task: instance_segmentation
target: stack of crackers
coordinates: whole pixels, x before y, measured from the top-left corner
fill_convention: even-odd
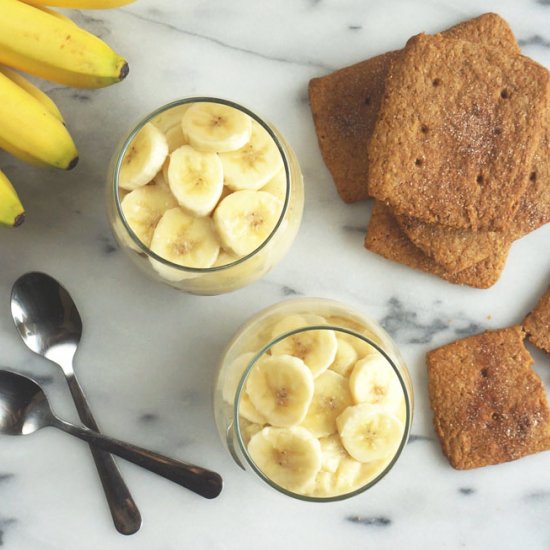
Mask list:
[[[455,283],[486,289],[498,280],[512,242],[550,221],[550,75],[546,69],[521,54],[516,39],[506,22],[496,14],[485,14],[434,36],[421,34],[410,39],[403,50],[384,54],[309,82],[310,102],[321,151],[341,198],[348,203],[372,197],[375,201],[365,240],[366,248],[387,258],[436,275]]]

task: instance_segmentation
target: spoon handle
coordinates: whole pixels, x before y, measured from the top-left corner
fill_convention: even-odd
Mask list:
[[[142,519],[139,511],[124,481],[112,456],[106,452],[90,447],[106,497],[116,529],[121,533],[127,535],[136,533],[141,527]],[[89,407],[84,393],[74,374],[66,373],[68,385],[81,421],[92,430],[100,431]]]
[[[151,451],[109,437],[86,428],[73,425],[59,419],[55,418],[52,425],[93,445],[122,458],[172,481],[206,498],[211,499],[219,495],[223,486],[223,480],[219,474],[201,467],[178,461]]]

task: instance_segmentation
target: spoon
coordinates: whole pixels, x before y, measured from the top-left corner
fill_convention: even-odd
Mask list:
[[[50,408],[46,395],[38,384],[29,378],[6,370],[0,370],[0,433],[8,435],[27,435],[49,426],[60,429],[110,453],[114,453],[122,458],[174,482],[208,499],[216,498],[222,490],[223,481],[220,475],[201,467],[177,461],[156,453],[103,435],[90,429],[65,422],[54,415]]]
[[[82,322],[75,304],[67,291],[53,278],[45,274],[36,272],[23,275],[13,285],[11,299],[11,311],[16,327],[26,345],[35,353],[46,358],[61,367],[66,378],[81,421],[89,428],[98,433],[99,429],[93,417],[84,393],[76,378],[73,366],[73,360],[82,332]],[[112,456],[102,451],[91,448],[92,453],[104,490],[116,529],[121,533],[127,535],[135,533],[140,529],[142,521],[140,513],[118,469]]]

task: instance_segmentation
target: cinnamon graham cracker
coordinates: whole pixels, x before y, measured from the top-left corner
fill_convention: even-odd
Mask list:
[[[433,423],[444,453],[453,467],[457,469],[469,469],[514,460],[530,454],[550,449],[550,413],[544,387],[539,377],[531,368],[533,361],[523,343],[524,335],[520,326],[486,332],[457,341],[429,352],[427,356],[430,401],[434,416]]]
[[[484,229],[494,231],[507,229],[519,205],[519,200],[527,186],[530,166],[542,132],[542,122],[550,97],[550,78],[546,69],[520,55],[508,55],[497,49],[466,41],[435,36],[419,35],[410,40],[400,56],[392,63],[386,79],[384,97],[369,147],[369,190],[377,199],[389,203],[398,214],[457,228]]]
[[[455,284],[462,284],[477,288],[488,288],[497,282],[504,267],[508,253],[509,247],[464,270],[453,273],[446,270],[425,254],[411,242],[402,230],[391,211],[386,205],[377,201],[373,208],[365,239],[365,247],[369,250],[391,260],[425,272],[431,273]]]
[[[550,354],[550,286],[545,294],[539,300],[535,308],[525,319],[523,323],[524,330],[525,330],[531,343]]]
[[[393,51],[374,57],[319,78],[311,79],[309,86],[309,95],[312,114],[320,148],[324,161],[331,174],[340,197],[348,203],[369,198],[368,183],[369,161],[365,152],[374,128],[384,91],[384,83],[391,61],[399,55],[399,51]],[[504,19],[493,13],[488,13],[458,24],[443,32],[445,36],[478,42],[500,48],[511,53],[519,53],[519,48],[512,31]]]
[[[404,216],[397,216],[397,221],[410,240],[425,253],[449,271],[460,271],[486,258],[497,251],[509,246],[512,241],[520,238],[550,221],[550,109],[548,109],[543,125],[543,135],[535,152],[527,189],[520,200],[520,205],[507,231],[501,232],[480,231],[476,232],[465,229],[455,229],[435,224],[427,224],[418,220]]]

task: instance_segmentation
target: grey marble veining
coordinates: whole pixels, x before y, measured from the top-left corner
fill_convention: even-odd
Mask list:
[[[495,467],[465,472],[453,471],[442,455],[431,424],[425,366],[426,351],[465,335],[520,322],[550,281],[549,225],[514,244],[502,279],[490,290],[465,289],[385,260],[362,249],[370,204],[345,205],[339,201],[318,149],[307,99],[308,79],[400,46],[414,33],[439,30],[486,11],[495,11],[508,19],[526,54],[550,68],[550,2],[546,0],[387,0],[287,0],[276,2],[191,0],[184,2],[139,0],[134,4],[114,11],[70,12],[71,16],[128,57],[131,69],[128,79],[115,87],[96,91],[67,89],[47,82],[43,86],[59,104],[79,148],[82,160],[74,172],[39,171],[0,155],[0,164],[15,182],[28,211],[27,222],[15,231],[1,231],[2,268],[0,281],[0,363],[41,381],[57,415],[75,422],[77,418],[61,372],[31,354],[20,341],[9,316],[8,298],[12,282],[26,270],[44,270],[61,280],[75,298],[84,321],[84,336],[75,365],[98,421],[104,432],[222,472],[227,486],[219,499],[209,502],[122,461],[118,462],[145,520],[141,532],[128,540],[115,533],[88,449],[83,443],[50,429],[24,438],[0,438],[0,548],[7,550],[123,549],[148,550],[204,549],[379,548],[542,550],[550,546],[550,501],[549,452]],[[415,389],[415,415],[411,439],[394,470],[372,490],[354,499],[330,505],[310,505],[277,495],[237,468],[218,440],[211,408],[211,387],[220,355],[239,325],[263,307],[294,296],[323,296],[351,304],[383,324],[397,342],[409,366]],[[209,298],[188,296],[153,283],[137,272],[115,244],[107,222],[104,203],[104,180],[110,156],[127,130],[147,112],[175,98],[208,93],[241,102],[271,120],[284,133],[296,151],[305,176],[306,204],[302,228],[288,256],[264,280],[233,294]],[[530,346],[541,378],[550,388],[550,359]]]

